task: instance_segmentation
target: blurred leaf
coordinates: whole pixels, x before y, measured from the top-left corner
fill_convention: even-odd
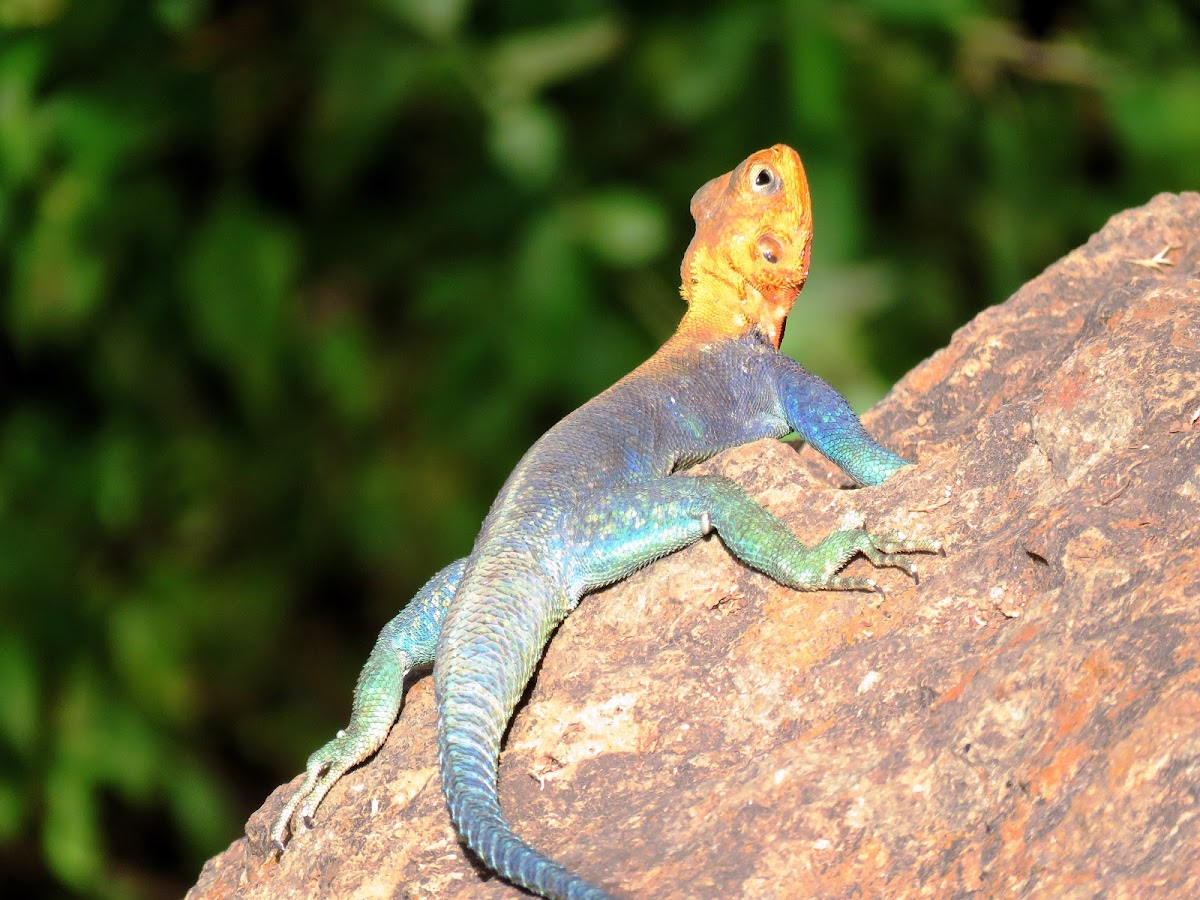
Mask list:
[[[926,0],[920,3],[912,3],[905,0],[865,0],[862,5],[868,14],[876,16],[884,23],[904,26],[929,25],[949,27],[961,22],[968,16],[981,14],[986,11],[985,5],[976,0]]]
[[[138,448],[130,435],[120,432],[114,432],[107,435],[98,452],[98,470],[96,480],[97,493],[96,504],[98,520],[111,531],[120,531],[130,526],[136,519],[139,511],[141,488],[141,477],[145,474],[138,458]]]
[[[647,87],[658,96],[662,108],[668,115],[686,121],[694,122],[711,113],[723,104],[737,97],[763,40],[762,9],[759,4],[737,4],[714,10],[710,16],[689,21],[685,27],[675,26],[663,29],[653,35],[645,56]],[[777,101],[773,83],[766,83],[757,91],[751,89],[748,96]]]
[[[561,129],[555,115],[546,107],[531,102],[501,108],[493,117],[489,138],[490,149],[497,162],[519,180],[533,184],[542,184],[549,180],[558,168],[562,147]]]
[[[1200,176],[1200,164],[1195,151],[1200,144],[1200,117],[1197,113],[1197,99],[1200,95],[1200,67],[1178,70],[1166,76],[1131,77],[1119,82],[1109,93],[1109,105],[1120,133],[1132,151],[1145,160],[1190,171],[1193,181],[1176,184],[1174,190],[1194,189]]]
[[[81,229],[92,185],[80,173],[69,171],[59,176],[45,192],[39,218],[31,233],[17,244],[9,325],[24,344],[65,337],[83,327],[102,301],[106,267],[104,258],[84,241]]]
[[[668,231],[667,216],[661,204],[653,197],[635,190],[615,188],[594,193],[574,206],[572,216],[578,236],[601,257],[614,265],[626,267],[642,266],[659,257],[665,249]]]
[[[458,32],[472,4],[469,0],[372,0],[372,5],[381,10],[410,25],[430,39],[446,40]]]
[[[97,809],[88,774],[67,765],[59,765],[52,768],[46,779],[45,815],[41,838],[43,854],[48,865],[60,880],[78,890],[92,889],[101,878],[104,854],[99,831]]]
[[[487,68],[491,82],[491,89],[497,96],[511,100],[525,99],[555,83],[580,74],[606,60],[615,52],[624,34],[613,19],[599,18],[518,33],[505,37],[494,45]]]
[[[155,0],[155,8],[158,20],[169,30],[177,33],[181,33],[200,24],[207,15],[209,4],[206,0]]]
[[[82,101],[53,103],[47,110],[47,121],[53,124],[54,138],[70,162],[56,175],[49,179],[40,199],[33,228],[17,243],[14,271],[10,325],[25,345],[61,340],[79,331],[100,309],[111,264],[101,241],[98,221],[102,218],[113,172],[140,138],[140,129],[128,127],[122,119],[101,105]]]
[[[568,215],[564,209],[553,209],[533,220],[523,231],[521,245],[516,256],[515,320],[509,323],[516,331],[538,338],[537,344],[527,347],[515,342],[510,348],[517,358],[514,362],[519,366],[552,352],[554,346],[570,342],[572,324],[578,320],[579,311],[585,302],[579,248],[573,241]]]
[[[39,735],[40,717],[42,709],[37,668],[28,647],[12,633],[0,634],[0,696],[4,696],[4,703],[0,705],[0,737],[11,753],[27,760],[31,755]]]
[[[160,748],[148,724],[127,697],[117,693],[100,668],[91,662],[83,662],[73,667],[67,674],[62,695],[54,712],[55,742],[55,761],[63,767],[64,790],[68,795],[75,790],[71,779],[85,776],[89,784],[117,784],[134,797],[143,797],[158,779],[157,758]],[[88,806],[94,801],[75,798],[63,802],[75,807]]]
[[[0,775],[0,840],[11,841],[20,833],[25,819],[25,805],[22,798],[21,784],[5,776]]]
[[[228,840],[231,829],[235,829],[243,812],[234,810],[226,801],[221,787],[212,776],[189,759],[173,768],[167,784],[168,799],[178,821],[183,824],[185,837],[195,853],[205,854],[208,848],[220,845]]]
[[[352,497],[352,512],[351,523],[356,545],[369,560],[379,558],[393,551],[401,542],[403,532],[402,523],[413,507],[405,502],[405,481],[402,467],[393,459],[381,458],[364,467],[356,474]]]
[[[341,317],[338,321],[328,324],[314,336],[314,361],[313,374],[320,384],[330,405],[350,424],[364,424],[374,419],[380,411],[381,391],[380,375],[375,366],[376,355],[358,323],[348,317]]]
[[[869,408],[886,388],[886,383],[871,371],[866,359],[870,350],[857,339],[856,322],[883,307],[893,288],[894,271],[885,263],[846,265],[827,252],[820,259],[814,250],[814,262],[821,261],[818,276],[810,279],[798,299],[785,332],[781,349],[787,354],[802,361],[807,368],[838,386],[853,408],[861,412]]]
[[[306,149],[308,177],[322,194],[340,189],[362,164],[382,132],[394,125],[396,114],[418,87],[425,61],[418,51],[394,34],[376,29],[348,33],[331,45],[309,123],[312,138]]]
[[[233,380],[252,411],[263,411],[278,391],[278,363],[288,319],[288,307],[298,262],[298,249],[292,233],[242,200],[227,195],[200,226],[185,266],[186,312],[200,342]]]
[[[57,139],[69,157],[70,165],[87,189],[81,209],[90,213],[102,205],[112,188],[110,180],[122,165],[127,165],[151,130],[146,123],[130,117],[118,109],[90,98],[71,98],[48,104],[47,109],[52,115]]]
[[[46,132],[47,117],[34,103],[35,88],[45,67],[48,47],[44,41],[28,38],[9,43],[0,54],[0,197],[30,178],[41,160]]]
[[[853,112],[846,107],[848,69],[845,48],[832,31],[836,24],[815,5],[804,3],[787,4],[780,27],[788,29],[783,51],[787,66],[788,86],[795,101],[789,112],[803,130],[806,140],[822,137],[833,140],[844,133],[845,122]],[[845,19],[856,15],[848,10]]]
[[[0,27],[33,27],[49,25],[61,16],[68,0],[4,0],[0,5]]]
[[[185,650],[188,637],[178,631],[179,613],[151,593],[141,601],[123,601],[110,614],[108,621],[111,656],[129,694],[141,707],[151,711],[155,716],[171,721],[184,721],[196,705],[187,671]]]

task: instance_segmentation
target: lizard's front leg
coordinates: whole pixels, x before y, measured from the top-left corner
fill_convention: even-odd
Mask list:
[[[771,371],[781,412],[790,427],[806,441],[860,484],[876,486],[910,463],[881,445],[867,432],[844,398],[831,386],[786,356],[775,354],[770,359]]]
[[[627,487],[609,497],[601,508],[579,515],[564,525],[567,542],[578,548],[571,592],[576,596],[622,578],[651,561],[679,549],[715,531],[736,558],[782,584],[801,590],[843,589],[850,590],[879,590],[873,579],[837,575],[851,558],[861,553],[875,565],[895,567],[916,578],[917,570],[908,553],[941,552],[937,541],[913,540],[895,534],[877,535],[856,527],[835,531],[814,547],[806,547],[784,524],[745,493],[736,483],[722,476],[673,476]]]
[[[417,593],[406,607],[383,628],[359,677],[354,696],[351,718],[347,727],[308,758],[304,780],[283,808],[271,831],[272,844],[281,852],[295,816],[309,826],[316,809],[332,787],[348,770],[366,759],[381,746],[400,711],[405,678],[414,669],[431,665],[445,613],[461,579],[466,560],[460,559],[441,570]]]

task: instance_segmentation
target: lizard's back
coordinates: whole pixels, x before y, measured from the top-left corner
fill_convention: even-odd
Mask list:
[[[752,336],[739,341],[704,346],[673,340],[651,359],[561,420],[541,437],[521,459],[498,494],[476,542],[476,555],[495,533],[545,534],[545,528],[560,524],[563,515],[586,515],[591,504],[602,503],[617,486],[665,476],[685,469],[724,450],[766,437],[780,437],[790,430],[775,399],[770,373],[773,348]]]

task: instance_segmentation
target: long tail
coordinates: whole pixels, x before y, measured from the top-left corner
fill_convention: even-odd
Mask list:
[[[496,786],[500,743],[509,718],[531,675],[551,630],[565,614],[565,606],[545,595],[554,589],[536,576],[516,579],[510,567],[502,581],[477,572],[462,585],[443,628],[434,676],[439,708],[439,752],[442,782],[453,822],[468,846],[488,867],[510,881],[552,900],[612,900],[611,896],[542,854],[515,834],[501,813]]]

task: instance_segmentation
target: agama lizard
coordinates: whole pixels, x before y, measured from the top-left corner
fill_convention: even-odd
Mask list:
[[[872,440],[838,392],[778,351],[786,318],[808,274],[812,226],[809,191],[801,160],[791,148],[779,145],[753,154],[734,170],[705,184],[690,201],[697,229],[683,259],[681,292],[689,307],[675,334],[646,363],[552,427],[522,458],[495,499],[470,554],[439,571],[383,630],[359,678],[349,726],[309,758],[305,778],[280,814],[270,835],[280,852],[295,815],[307,825],[334,782],[380,747],[400,711],[405,676],[414,668],[433,666],[442,785],[454,825],[469,848],[494,872],[545,897],[595,900],[610,896],[536,850],[513,832],[498,805],[497,772],[502,735],[553,630],[585,595],[714,532],[739,560],[782,584],[801,590],[878,590],[873,579],[836,574],[858,553],[877,566],[894,566],[915,577],[915,564],[904,554],[937,551],[937,543],[845,527],[810,549],[727,477],[681,475],[682,470],[727,448],[795,431],[860,484],[877,485],[908,463]]]

